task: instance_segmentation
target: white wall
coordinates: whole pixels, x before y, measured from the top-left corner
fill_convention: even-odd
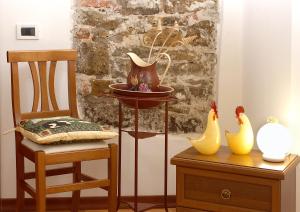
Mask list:
[[[266,118],[271,115],[275,116],[284,123],[287,124],[287,116],[289,107],[291,78],[291,0],[280,0],[252,0],[250,1],[245,1],[244,10],[244,19],[243,56],[244,60],[243,69],[243,102],[251,119],[255,132],[260,126],[266,122]]]
[[[72,47],[71,33],[70,33],[72,25],[71,10],[71,4],[72,0],[54,0],[50,1],[44,0],[14,0],[10,1],[4,0],[0,0],[0,25],[1,29],[0,38],[1,43],[0,50],[0,70],[1,113],[1,133],[14,127],[13,126],[11,111],[10,84],[10,72],[9,65],[6,61],[6,50],[29,49],[45,49],[68,48]],[[2,198],[15,197],[15,163],[14,140],[13,133],[6,135],[1,135],[1,184]],[[16,40],[16,23],[37,23],[40,28],[40,40]],[[65,104],[64,100],[61,98],[57,100],[63,104]],[[27,75],[21,75],[24,77],[30,77]],[[66,83],[60,82],[61,85]],[[30,106],[28,103],[26,107]]]
[[[300,118],[300,91],[300,62],[299,58],[300,52],[300,15],[299,11],[300,5],[300,1],[296,0],[292,0],[292,27],[291,50],[291,101],[289,119],[289,123],[296,140],[300,140],[299,122]],[[295,146],[298,151],[299,154],[300,152],[300,142],[296,143],[295,142]]]
[[[255,131],[263,124],[267,115],[274,115],[290,126],[296,139],[300,139],[298,119],[288,119],[287,114],[295,114],[298,118],[300,113],[296,110],[300,105],[300,97],[299,93],[300,87],[300,63],[298,59],[300,52],[300,16],[297,10],[300,6],[299,0],[253,0],[249,1],[223,0],[223,8],[220,65],[219,66],[218,101],[222,130],[227,129],[233,130],[237,127],[234,117],[234,110],[236,105],[243,104],[253,124]],[[9,49],[36,49],[67,48],[71,47],[71,29],[72,25],[71,8],[71,0],[54,0],[50,1],[42,0],[14,0],[8,1],[0,0],[0,65],[1,119],[0,126],[2,132],[12,127],[12,123],[10,99],[10,84],[9,67],[5,59],[5,51]],[[141,143],[141,153],[140,177],[147,182],[153,182],[162,184],[163,169],[162,165],[163,155],[163,139],[159,137]],[[15,174],[14,167],[15,161],[13,135],[3,135],[0,142],[1,158],[1,181],[3,198],[15,197]],[[131,194],[133,190],[132,184],[133,176],[133,144],[127,136],[124,142],[124,153],[123,180],[131,182],[123,185],[124,194]],[[40,24],[41,38],[37,41],[15,41],[15,23],[35,22]],[[170,149],[169,158],[189,145],[183,137],[170,135]],[[142,194],[162,194],[162,187],[155,187],[150,183],[142,183],[140,190]],[[175,170],[173,166],[169,166],[170,176],[170,194],[175,194]],[[87,172],[93,172],[96,166],[96,162],[84,167]],[[98,193],[90,191],[84,194],[93,195]],[[296,202],[300,202],[299,188]],[[290,113],[290,107],[297,108]],[[295,145],[300,148],[299,142]]]
[[[1,163],[2,160],[1,159],[2,158],[1,155],[2,155],[1,152],[1,138],[0,136],[0,199],[2,198],[2,191],[1,187],[2,189],[1,178],[2,174]],[[4,21],[3,18],[0,17],[0,31],[4,31],[3,30]],[[0,33],[0,51],[2,52],[1,48],[3,45],[2,33]],[[1,124],[2,126],[1,121],[2,117],[1,113],[3,111],[1,110],[2,106],[1,105],[3,104],[0,104],[0,130],[2,129]],[[0,1],[0,14],[2,14],[3,3],[4,2]],[[2,93],[0,96],[0,102],[4,102],[2,100]],[[2,206],[2,202],[0,201],[0,209]],[[0,84],[1,86],[1,82],[0,80]],[[1,81],[1,77],[0,79]]]
[[[295,153],[300,153],[300,132],[299,128],[300,112],[299,107],[300,109],[300,62],[299,58],[300,52],[300,15],[299,11],[300,5],[300,0],[292,0],[292,24],[291,57],[291,101],[289,119],[289,125],[291,129],[294,136],[295,141],[296,141],[293,149]],[[297,211],[300,212],[300,182],[299,178],[300,174],[300,166],[298,166],[297,173]]]
[[[242,76],[243,62],[242,46],[243,42],[243,18],[244,5],[243,1],[229,0],[223,0],[222,4],[221,25],[221,34],[219,63],[218,84],[218,102],[219,116],[221,131],[230,130],[230,131],[237,130],[238,126],[235,119],[235,107],[242,104],[242,88],[243,80]],[[226,144],[225,136],[222,132],[222,144]]]

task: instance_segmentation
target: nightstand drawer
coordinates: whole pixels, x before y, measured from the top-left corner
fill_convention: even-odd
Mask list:
[[[201,209],[209,209],[213,211],[217,211],[221,209],[225,211],[230,211],[230,208],[236,208],[235,211],[271,211],[272,203],[272,182],[263,179],[252,177],[248,177],[240,175],[224,173],[186,168],[181,168],[177,167],[177,185],[181,185],[177,190],[177,201],[179,206],[184,206]],[[238,208],[244,208],[244,210],[239,210]]]

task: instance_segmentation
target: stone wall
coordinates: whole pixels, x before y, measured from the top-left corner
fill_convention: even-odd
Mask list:
[[[175,95],[179,100],[171,104],[169,114],[170,130],[174,132],[201,132],[206,124],[206,118],[210,103],[216,96],[216,76],[219,16],[218,0],[77,0],[74,9],[74,47],[78,49],[79,55],[77,81],[79,106],[81,114],[84,118],[105,124],[117,126],[118,122],[118,103],[112,99],[99,97],[99,93],[107,92],[107,85],[113,82],[126,82],[126,77],[130,69],[130,61],[126,53],[132,51],[146,60],[155,34],[153,30],[157,25],[159,17],[164,27],[173,26],[176,20],[180,27],[180,32],[176,36],[184,37],[196,35],[198,37],[193,42],[186,46],[176,46],[171,48],[169,52],[172,59],[172,64],[164,83],[175,88]],[[147,110],[141,111],[140,126],[149,130],[163,130],[163,107],[158,110]],[[131,126],[133,118],[131,112],[127,110],[124,119],[124,127]],[[154,55],[158,50],[160,45],[168,34],[167,29],[154,46]],[[158,70],[164,70],[167,61],[163,61],[157,66]]]

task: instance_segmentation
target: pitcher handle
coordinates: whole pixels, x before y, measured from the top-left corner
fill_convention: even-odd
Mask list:
[[[160,55],[165,56],[167,57],[169,61],[168,60],[168,64],[160,80],[159,86],[161,86],[164,79],[166,75],[169,68],[170,68],[171,62],[171,56],[170,58],[169,54],[165,53],[161,53]]]

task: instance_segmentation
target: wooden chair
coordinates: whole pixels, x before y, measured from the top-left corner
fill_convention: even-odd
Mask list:
[[[63,144],[54,146],[40,145],[32,142],[24,138],[19,132],[15,132],[16,150],[17,193],[17,197],[16,212],[24,212],[24,196],[26,192],[36,199],[36,212],[46,212],[46,195],[61,192],[72,191],[72,211],[75,212],[79,211],[80,190],[100,187],[108,191],[108,210],[112,212],[116,212],[116,197],[117,185],[116,181],[117,171],[117,144],[111,144],[108,145],[104,142]],[[12,97],[14,124],[16,127],[23,119],[41,118],[61,116],[65,116],[78,117],[76,98],[76,86],[75,73],[77,57],[77,50],[53,50],[49,51],[7,51],[7,60],[11,65],[11,75]],[[34,92],[33,103],[31,112],[21,112],[20,105],[21,105],[20,98],[19,75],[18,64],[21,62],[28,62],[30,68],[33,84]],[[60,110],[57,104],[54,86],[55,71],[57,61],[67,61],[68,81],[68,95],[69,109],[65,110]],[[81,161],[96,160],[99,159],[108,159],[108,179],[96,179],[81,173]],[[46,176],[50,176],[66,174],[73,173],[73,183],[60,185],[46,187]],[[24,158],[26,157],[35,164],[35,172],[24,173]],[[72,166],[67,168],[58,168],[50,170],[46,170],[46,165],[61,164],[64,163],[72,163]],[[36,178],[36,187],[35,189],[26,182],[26,179]],[[48,81],[46,67],[47,62],[50,62],[49,79]],[[41,95],[41,110],[38,112],[38,104]],[[49,98],[52,106],[50,108]]]

